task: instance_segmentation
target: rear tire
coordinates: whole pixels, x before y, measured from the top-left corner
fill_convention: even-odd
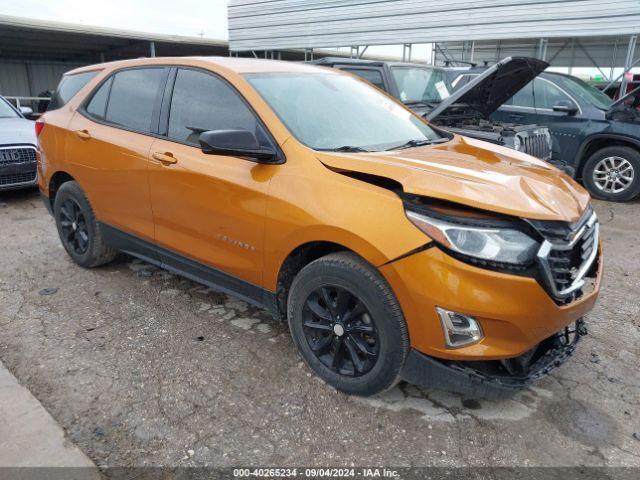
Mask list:
[[[53,209],[56,224],[62,245],[74,262],[83,267],[88,268],[96,267],[107,263],[113,260],[119,252],[105,244],[93,211],[84,193],[78,183],[73,181],[63,183],[55,197]]]
[[[585,164],[582,175],[584,185],[594,198],[612,201],[623,202],[631,200],[640,193],[640,153],[632,148],[621,146],[613,146],[601,149],[594,153]]]
[[[310,263],[299,272],[292,283],[288,299],[288,322],[293,339],[303,358],[313,371],[327,383],[346,393],[364,396],[369,396],[388,389],[397,383],[409,349],[409,338],[403,314],[392,290],[380,273],[363,259],[350,252],[340,252],[325,256]]]

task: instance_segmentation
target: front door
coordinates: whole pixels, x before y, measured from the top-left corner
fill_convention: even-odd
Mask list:
[[[534,90],[536,103],[537,123],[548,127],[553,140],[554,150],[554,158],[558,158],[569,165],[575,164],[573,156],[579,149],[582,137],[582,131],[585,127],[587,120],[582,117],[578,103],[563,89],[558,85],[545,78],[538,77],[534,81]],[[575,113],[570,114],[560,111],[554,111],[554,106],[563,103],[575,107]]]
[[[235,89],[217,75],[199,69],[179,68],[172,72],[167,90],[173,92],[163,104],[164,132],[167,136],[155,140],[151,148],[149,173],[156,242],[162,249],[163,263],[187,273],[192,269],[195,276],[207,278],[221,286],[229,285],[249,299],[259,295],[257,288],[262,282],[266,197],[270,180],[277,166],[260,164],[240,157],[204,154],[197,141],[201,132],[213,130],[241,129],[254,132],[260,141],[274,148],[275,144],[253,112]]]

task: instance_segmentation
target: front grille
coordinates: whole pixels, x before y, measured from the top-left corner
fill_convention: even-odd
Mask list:
[[[0,166],[13,164],[35,162],[36,160],[36,150],[31,147],[2,147],[0,150]]]
[[[571,236],[563,241],[553,240],[545,240],[542,245],[538,254],[538,258],[552,294],[555,299],[564,303],[570,302],[581,295],[581,290],[585,283],[585,277],[589,274],[597,255],[598,247],[599,227],[595,213],[591,213],[577,228]]]
[[[551,159],[550,140],[550,135],[547,130],[543,132],[539,132],[522,135],[520,137],[522,146],[521,151],[540,159],[547,160]]]
[[[5,186],[24,183],[31,182],[35,181],[36,177],[36,171],[31,172],[21,173],[18,174],[0,175],[0,186]]]

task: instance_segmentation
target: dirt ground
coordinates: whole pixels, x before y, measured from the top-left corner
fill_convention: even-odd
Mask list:
[[[404,384],[379,397],[363,399],[342,395],[312,376],[295,351],[286,327],[273,321],[267,313],[241,302],[127,257],[100,269],[85,270],[74,265],[61,247],[54,224],[34,190],[0,194],[0,359],[52,414],[74,442],[100,466],[184,465],[357,466],[501,466],[640,466],[640,201],[627,204],[596,203],[605,245],[605,279],[599,303],[587,319],[589,330],[573,359],[531,389],[503,402],[471,401],[460,396],[423,390]]]

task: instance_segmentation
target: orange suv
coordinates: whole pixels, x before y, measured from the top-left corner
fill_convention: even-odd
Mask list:
[[[122,251],[270,310],[276,318],[288,321],[293,340],[306,362],[324,381],[345,392],[368,396],[388,388],[400,379],[428,387],[487,396],[505,396],[544,375],[571,355],[585,329],[582,319],[595,303],[602,271],[597,220],[585,191],[570,178],[545,162],[503,147],[455,135],[428,124],[394,99],[347,72],[301,64],[238,58],[155,58],[110,63],[77,69],[64,75],[51,107],[35,126],[39,139],[39,187],[56,222],[63,246],[76,264],[91,268],[106,263]]]

